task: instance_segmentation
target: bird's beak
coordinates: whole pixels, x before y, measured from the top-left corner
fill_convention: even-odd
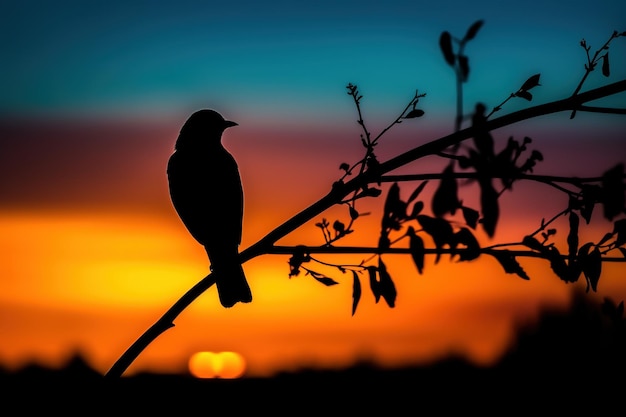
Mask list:
[[[231,127],[238,126],[238,123],[234,122],[235,121],[230,121],[226,120],[225,122],[224,120],[224,129]]]

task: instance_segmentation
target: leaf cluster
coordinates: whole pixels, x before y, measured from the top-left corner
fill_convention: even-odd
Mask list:
[[[464,36],[460,39],[453,37],[449,31],[443,31],[440,36],[439,41],[439,45],[442,53],[447,64],[455,69],[460,75],[461,82],[467,82],[470,70],[469,63],[469,57],[464,52],[464,48],[469,41],[474,39],[480,29],[484,25],[484,20],[478,20],[469,27]],[[458,43],[458,48],[457,52],[454,51],[453,42]]]
[[[510,136],[502,150],[496,151],[494,138],[487,127],[487,119],[510,99],[517,97],[532,102],[531,90],[540,85],[540,74],[535,74],[526,79],[518,89],[486,115],[486,107],[478,102],[471,118],[472,141],[461,154],[456,147],[451,154],[437,154],[450,160],[441,173],[429,204],[431,215],[425,212],[428,203],[419,198],[429,181],[421,181],[406,200],[401,199],[401,187],[396,181],[390,186],[383,206],[380,231],[375,252],[376,264],[368,264],[366,260],[357,265],[333,265],[343,272],[351,270],[353,278],[353,298],[352,315],[356,311],[362,292],[359,274],[367,272],[370,289],[377,303],[382,297],[388,306],[394,307],[397,290],[382,256],[401,240],[408,240],[408,251],[419,275],[424,273],[425,255],[433,253],[437,264],[445,252],[458,261],[472,261],[484,253],[495,258],[507,274],[514,274],[526,280],[531,279],[518,261],[518,256],[537,256],[547,260],[553,272],[563,281],[571,283],[584,276],[587,282],[587,290],[597,290],[605,254],[618,249],[626,260],[625,220],[616,220],[613,231],[606,234],[602,240],[579,245],[579,216],[589,224],[595,205],[602,205],[604,218],[610,221],[626,213],[624,201],[625,192],[623,164],[606,171],[599,183],[571,178],[566,181],[578,188],[576,192],[564,188],[547,179],[537,179],[570,196],[568,207],[548,221],[542,220],[540,229],[525,236],[520,242],[481,247],[476,234],[479,228],[490,238],[494,238],[500,217],[499,197],[506,191],[512,191],[514,182],[529,178],[537,164],[545,159],[539,150],[527,148],[533,140],[526,136],[520,141]],[[330,245],[352,231],[353,222],[360,216],[354,204],[358,198],[379,196],[381,188],[370,188],[367,184],[374,182],[381,186],[382,176],[374,150],[380,138],[389,128],[405,119],[421,117],[425,112],[415,107],[421,97],[417,93],[398,118],[374,139],[367,129],[361,111],[362,96],[355,85],[349,84],[347,88],[355,103],[359,116],[358,123],[363,130],[361,141],[366,150],[365,157],[353,166],[343,162],[340,167],[345,173],[339,184],[358,167],[363,183],[350,199],[341,201],[349,206],[350,222],[348,226],[337,220],[332,225],[325,219],[315,225],[322,230],[326,245]],[[484,22],[480,20],[470,26],[463,38],[457,39],[445,30],[438,41],[445,61],[457,71],[462,82],[466,82],[469,75],[469,59],[464,53],[464,46],[477,35]],[[548,226],[561,216],[569,216],[568,250],[564,253],[551,241],[558,229]],[[479,188],[479,207],[469,207],[460,197],[460,187],[474,184]],[[293,256],[289,264],[313,261],[324,263],[308,255],[301,257]],[[521,245],[531,250],[523,254],[505,247]],[[308,273],[321,281],[322,274],[307,268]],[[325,285],[333,285],[337,282],[327,278]],[[608,67],[608,51],[602,58]],[[456,53],[453,47],[454,41],[458,46]],[[463,177],[470,180],[461,183]]]

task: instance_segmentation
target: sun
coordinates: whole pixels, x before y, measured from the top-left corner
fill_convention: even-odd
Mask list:
[[[222,352],[201,351],[193,354],[190,358],[188,364],[189,370],[194,377],[207,379],[208,378],[236,379],[241,377],[245,373],[246,367],[246,362],[242,355],[235,352],[226,351]]]

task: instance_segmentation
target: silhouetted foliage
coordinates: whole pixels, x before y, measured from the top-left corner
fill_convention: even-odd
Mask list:
[[[526,136],[519,141],[510,136],[501,151],[496,148],[489,117],[501,109],[509,99],[517,97],[532,101],[530,90],[540,86],[540,74],[534,74],[526,79],[518,89],[486,115],[486,106],[477,102],[467,133],[474,146],[467,146],[467,154],[461,153],[457,144],[430,152],[449,160],[442,172],[436,177],[438,181],[430,202],[430,214],[424,212],[427,202],[417,199],[430,181],[421,180],[406,202],[401,198],[402,190],[397,179],[389,187],[384,203],[380,234],[376,250],[378,266],[363,261],[360,266],[334,265],[340,270],[367,270],[370,277],[370,288],[377,302],[383,294],[380,279],[388,281],[389,297],[395,299],[395,288],[389,270],[383,260],[383,254],[406,237],[409,241],[409,252],[419,274],[424,274],[424,256],[433,253],[436,265],[445,253],[458,261],[471,261],[487,253],[499,262],[505,273],[514,274],[525,280],[531,279],[518,261],[519,256],[536,256],[545,259],[556,276],[566,283],[573,283],[583,276],[587,284],[587,290],[596,291],[601,277],[602,265],[611,251],[622,254],[621,261],[626,261],[626,218],[614,221],[614,229],[597,242],[579,242],[580,216],[589,224],[595,205],[601,205],[604,219],[612,221],[626,213],[626,187],[623,163],[605,171],[601,177],[586,179],[573,177],[563,178],[532,175],[534,167],[545,159],[538,149],[529,149],[532,139]],[[479,225],[489,238],[494,238],[499,223],[500,213],[499,198],[504,192],[513,191],[513,183],[523,180],[532,180],[545,183],[568,196],[568,206],[547,221],[543,218],[537,230],[525,236],[518,242],[482,247],[475,235]],[[341,164],[347,175],[358,167],[361,173],[367,174],[371,161],[375,161],[375,181],[378,185],[388,180],[381,172],[381,165],[375,158],[373,147],[386,131],[400,120],[410,107],[414,106],[423,95],[415,96],[397,119],[372,141],[361,115],[362,96],[355,85],[349,84],[347,88],[355,103],[359,118],[358,123],[363,130],[361,140],[366,149],[365,157],[355,165]],[[462,39],[456,39],[447,31],[442,32],[439,42],[445,61],[456,70],[458,85],[467,81],[470,60],[463,54],[466,42],[474,38],[483,24],[482,20],[474,23]],[[459,182],[460,178],[468,178],[479,187],[479,207],[469,207],[463,203]],[[562,216],[568,217],[567,252],[563,253],[553,241],[558,229],[550,226]],[[352,205],[358,196],[374,196],[366,182],[354,191],[355,197],[347,203]],[[313,248],[308,248],[305,256],[296,258],[310,263],[318,260],[311,256]],[[353,296],[352,314],[355,314],[362,290],[359,285],[358,296]],[[525,246],[531,251],[524,254],[504,247]],[[343,235],[335,234],[335,239],[325,238],[325,246],[330,247]],[[421,175],[403,176],[400,181],[409,183]],[[603,47],[607,49],[611,40],[624,35],[615,32]],[[455,216],[460,209],[465,225],[461,224]],[[352,216],[347,230],[351,232],[356,216]],[[572,190],[559,186],[558,181],[578,189]],[[434,248],[426,248],[424,241],[432,241]],[[458,44],[458,51],[454,53],[453,42]],[[465,116],[457,114],[457,120],[463,120]],[[343,184],[344,176],[335,184]],[[390,308],[396,304],[388,302]]]
[[[317,270],[316,265],[335,267],[340,274],[352,278],[352,314],[356,313],[363,294],[362,274],[377,304],[382,298],[391,309],[396,305],[397,290],[389,266],[384,258],[386,253],[404,253],[413,260],[417,274],[426,274],[424,257],[434,255],[436,264],[446,255],[458,262],[471,262],[486,254],[496,259],[506,274],[513,274],[525,280],[532,279],[520,264],[520,257],[543,258],[555,275],[565,283],[573,283],[584,277],[587,291],[597,291],[604,262],[626,262],[626,187],[623,163],[605,170],[600,177],[588,178],[533,175],[533,169],[545,159],[539,150],[528,148],[534,141],[525,135],[521,141],[510,136],[502,148],[496,146],[497,141],[492,132],[498,128],[536,117],[557,112],[571,111],[570,119],[579,111],[625,115],[626,109],[591,107],[585,103],[626,91],[626,79],[581,93],[581,88],[589,75],[602,60],[602,75],[610,76],[608,52],[610,43],[626,33],[615,31],[592,57],[586,41],[580,42],[587,56],[584,75],[570,97],[490,119],[512,98],[521,98],[528,102],[533,100],[532,90],[540,86],[540,74],[531,75],[501,103],[488,112],[484,104],[476,102],[472,115],[463,113],[463,84],[469,81],[470,61],[465,51],[468,42],[475,40],[484,23],[481,19],[470,26],[463,37],[457,38],[447,31],[441,33],[439,44],[444,60],[454,71],[456,78],[457,106],[453,133],[381,162],[374,151],[381,139],[390,129],[406,121],[414,122],[426,113],[418,105],[426,95],[417,90],[406,106],[390,124],[375,135],[368,129],[361,110],[363,96],[355,84],[349,83],[346,88],[355,105],[364,155],[357,163],[340,163],[342,174],[333,184],[329,193],[282,224],[239,254],[241,263],[266,254],[290,255],[288,277],[295,277],[304,272],[327,287],[341,282]],[[547,220],[543,217],[537,229],[522,236],[518,242],[482,245],[476,236],[480,231],[493,240],[500,227],[500,198],[503,193],[512,191],[518,181],[532,181],[544,184],[568,197],[566,206]],[[133,344],[110,370],[107,376],[119,376],[151,341],[173,325],[173,320],[197,297],[216,282],[211,273],[185,294],[167,313]],[[354,232],[354,224],[364,215],[356,207],[357,200],[383,197],[382,183],[391,183],[383,200],[378,243],[373,247],[342,247],[335,244]],[[277,246],[277,241],[336,205],[347,206],[347,218],[329,221],[325,216],[314,224],[322,232],[323,242],[318,246]],[[442,173],[421,173],[390,176],[389,172],[427,156],[438,156],[446,163]],[[582,241],[581,226],[590,224],[595,210],[601,210],[604,218],[614,225],[599,241]],[[372,255],[358,264],[333,264],[314,257],[318,254],[366,253]],[[559,232],[555,221],[560,218],[568,218],[566,249],[559,248],[554,238]],[[603,310],[623,324],[623,302],[616,305],[607,301]],[[478,187],[479,198],[476,206],[465,202],[462,186]],[[424,189],[435,186],[430,202],[422,198]],[[402,199],[406,186],[412,190],[408,199]],[[470,121],[469,126],[461,130],[464,119]],[[399,247],[399,242],[408,240],[408,247]]]

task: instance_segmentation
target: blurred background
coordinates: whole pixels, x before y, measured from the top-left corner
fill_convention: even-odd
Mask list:
[[[325,194],[342,173],[340,163],[356,163],[363,155],[356,109],[345,87],[357,83],[363,97],[361,104],[366,126],[375,136],[398,116],[417,91],[427,94],[418,104],[425,116],[396,125],[382,138],[376,152],[380,162],[454,131],[455,77],[439,50],[439,36],[444,29],[461,38],[472,23],[483,18],[484,26],[466,48],[471,70],[464,88],[464,110],[469,114],[478,101],[490,109],[502,102],[532,74],[541,73],[541,85],[533,90],[533,102],[517,98],[505,104],[502,114],[571,95],[584,74],[586,55],[579,42],[584,38],[593,52],[604,44],[614,30],[625,31],[626,4],[622,1],[528,1],[520,3],[441,1],[320,1],[308,4],[278,1],[203,2],[75,1],[4,3],[0,27],[3,60],[0,69],[0,250],[2,265],[0,300],[0,368],[13,372],[31,364],[60,368],[77,357],[103,375],[122,353],[191,287],[208,273],[206,253],[189,235],[170,204],[165,169],[180,127],[193,111],[211,107],[240,125],[226,132],[224,142],[239,163],[245,194],[243,250]],[[481,366],[496,363],[514,344],[518,325],[535,321],[544,308],[569,309],[573,293],[585,289],[585,281],[565,285],[543,260],[521,260],[530,281],[505,273],[493,257],[459,263],[444,256],[436,266],[429,256],[421,276],[408,256],[384,255],[399,294],[394,309],[376,301],[365,285],[357,313],[352,317],[352,276],[333,269],[323,270],[340,283],[327,288],[308,275],[289,277],[288,256],[267,255],[244,264],[255,301],[226,310],[219,305],[214,287],[201,296],[130,367],[127,373],[189,373],[192,362],[209,378],[217,365],[224,378],[269,376],[301,369],[337,369],[364,362],[387,368],[410,367],[453,356]],[[579,112],[573,121],[564,113],[530,120],[492,132],[499,150],[509,137],[530,137],[544,156],[534,174],[597,176],[626,159],[624,117]],[[566,198],[539,184],[519,184],[502,196],[500,228],[493,240],[476,233],[482,243],[518,242],[566,206]],[[360,202],[361,215],[345,245],[376,246],[384,198]],[[334,208],[279,242],[286,245],[325,243],[316,221],[348,221],[347,209]],[[594,300],[626,298],[623,263],[607,263]],[[621,37],[610,44],[611,78],[593,72],[582,90],[625,78],[626,42]],[[597,211],[590,226],[581,229],[581,243],[598,239],[613,228]],[[428,159],[404,167],[396,173],[441,172],[442,162]],[[368,255],[326,257],[327,262],[360,263]],[[476,201],[476,189],[469,185],[459,191],[464,202]],[[407,199],[416,184],[401,184],[401,196]],[[435,187],[430,183],[421,198],[427,202]],[[602,105],[624,104],[623,94]],[[560,232],[554,240],[563,244],[567,232]]]

